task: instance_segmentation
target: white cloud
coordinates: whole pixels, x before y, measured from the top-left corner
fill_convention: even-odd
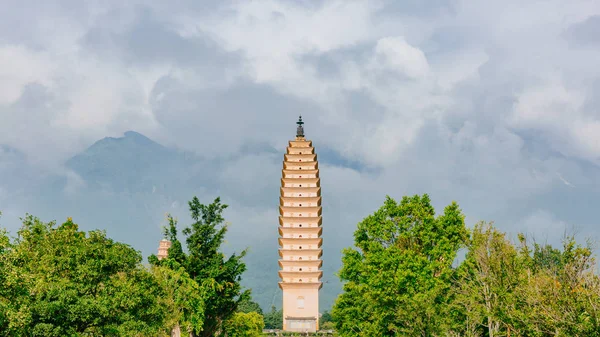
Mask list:
[[[565,155],[577,157],[593,162],[600,163],[600,115],[588,115],[587,111],[583,108],[586,101],[586,94],[580,90],[566,88],[564,83],[554,78],[548,83],[535,87],[528,88],[518,96],[518,100],[509,122],[514,128],[540,130],[550,140],[553,147]]]
[[[384,71],[391,70],[396,72],[400,75],[409,77],[411,79],[422,79],[427,77],[430,71],[428,62],[424,54],[421,50],[410,45],[401,37],[385,37],[378,40],[375,47],[373,64],[370,66],[375,69],[380,69]]]
[[[0,47],[0,84],[0,105],[5,105],[15,102],[21,94],[24,86],[32,82],[47,85],[52,85],[52,76],[55,70],[56,66],[51,58],[45,53],[31,50],[25,46],[19,45],[6,45]]]

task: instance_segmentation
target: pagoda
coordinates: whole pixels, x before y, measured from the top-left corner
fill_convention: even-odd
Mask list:
[[[164,239],[159,242],[158,254],[157,257],[160,261],[168,256],[168,250],[171,246],[171,242],[165,239]]]
[[[279,286],[283,292],[283,330],[295,332],[314,332],[318,330],[319,310],[319,291],[322,286],[321,278],[322,254],[321,226],[322,222],[321,191],[317,156],[311,140],[305,140],[302,117],[299,118],[295,140],[289,141],[286,153],[284,157],[280,192],[279,223],[279,264],[280,268],[279,275],[281,279]]]

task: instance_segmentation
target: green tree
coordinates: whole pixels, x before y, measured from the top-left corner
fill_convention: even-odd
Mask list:
[[[573,236],[564,237],[562,250],[556,249],[548,245],[542,246],[534,244],[532,254],[523,255],[529,262],[528,277],[519,294],[521,301],[515,325],[520,329],[519,333],[523,335],[542,336],[550,335],[563,336],[600,336],[600,279],[595,271],[596,263],[589,243],[585,246],[579,245]]]
[[[246,249],[239,254],[233,254],[227,258],[220,250],[227,230],[222,213],[228,206],[221,203],[220,198],[216,198],[213,203],[206,205],[200,203],[198,198],[194,197],[189,203],[190,211],[193,223],[182,231],[186,238],[187,253],[183,251],[183,246],[178,238],[177,221],[169,215],[169,225],[165,230],[165,235],[171,241],[172,245],[169,249],[167,258],[159,261],[154,255],[149,258],[150,264],[164,266],[181,266],[193,281],[202,289],[204,298],[203,315],[204,319],[201,330],[196,327],[191,332],[192,336],[214,336],[223,331],[223,323],[228,319],[238,310],[238,306],[249,298],[250,290],[243,290],[240,284],[242,273],[247,269],[242,260],[246,253]]]
[[[515,330],[512,318],[515,312],[509,309],[515,307],[519,302],[517,292],[525,281],[525,260],[520,256],[517,248],[499,231],[489,223],[480,222],[474,227],[469,245],[469,250],[464,261],[459,268],[458,278],[455,302],[457,311],[464,311],[461,320],[467,323],[462,332],[468,336],[476,336],[480,334],[491,337],[503,335],[509,330]]]
[[[263,316],[256,312],[242,313],[244,312],[237,312],[225,322],[224,327],[225,332],[225,336],[230,337],[253,337],[260,336],[265,325],[263,320]]]
[[[325,323],[332,322],[333,320],[333,318],[330,312],[326,310],[321,316],[319,320],[320,325],[324,324]]]
[[[342,336],[441,336],[448,322],[447,305],[450,301],[451,278],[454,272],[452,264],[459,249],[464,246],[467,236],[463,215],[455,202],[447,206],[441,216],[437,217],[427,195],[411,197],[404,197],[399,204],[388,196],[380,209],[360,222],[354,235],[356,249],[348,248],[343,251],[341,278],[345,282],[342,294],[338,297],[332,312],[338,333]]]
[[[163,295],[162,289],[151,274],[141,266],[141,255],[129,246],[109,239],[102,231],[81,232],[71,218],[57,228],[54,222],[44,223],[28,214],[23,220],[23,224],[15,241],[9,242],[4,232],[0,240],[0,262],[3,272],[0,298],[3,314],[0,336],[140,336],[161,335],[165,318],[159,300]]]
[[[264,316],[265,328],[268,329],[282,329],[283,327],[283,313],[281,309],[277,310],[275,306],[271,306],[271,311],[265,314]]]
[[[0,228],[0,331],[7,331],[8,329],[9,320],[7,316],[7,313],[10,307],[11,303],[10,301],[12,297],[9,291],[9,287],[7,286],[8,272],[9,272],[7,263],[8,261],[8,255],[10,247],[10,240],[5,229]],[[2,214],[0,211],[0,218]]]
[[[565,237],[562,251],[549,245],[528,244],[524,235],[520,234],[518,245],[513,244],[504,233],[495,228],[489,223],[481,222],[474,227],[465,260],[460,266],[454,289],[455,294],[452,306],[454,323],[452,333],[463,336],[600,336],[599,314],[600,304],[600,281],[594,270],[595,264],[591,248],[578,245],[573,237]]]
[[[185,270],[174,261],[170,260],[165,265],[157,266],[152,266],[152,272],[156,279],[162,287],[165,294],[161,301],[163,309],[167,315],[165,326],[180,333],[183,330],[188,335],[193,331],[198,331],[202,330],[204,318],[204,290],[193,280],[189,276]]]
[[[249,298],[241,302],[238,307],[238,312],[247,313],[253,312],[257,312],[258,314],[263,315],[263,313],[262,309],[258,303],[253,301]]]

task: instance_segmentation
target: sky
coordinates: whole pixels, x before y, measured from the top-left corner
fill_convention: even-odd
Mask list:
[[[381,206],[386,195],[399,199],[405,195],[429,193],[438,212],[454,200],[459,203],[470,226],[479,221],[491,221],[508,233],[526,232],[541,241],[558,242],[566,230],[595,238],[600,232],[596,206],[600,199],[600,2],[596,0],[380,1],[111,1],[59,1],[3,0],[0,9],[0,145],[0,168],[8,166],[18,150],[33,173],[59,172],[77,181],[64,162],[103,137],[118,137],[133,129],[162,144],[227,163],[215,174],[222,185],[208,188],[207,194],[220,194],[232,206],[228,215],[233,224],[248,223],[244,231],[255,236],[277,224],[277,192],[263,187],[279,184],[281,164],[287,141],[293,138],[298,114],[304,116],[306,137],[314,142],[317,154],[330,159],[321,164],[325,234],[330,226],[335,247],[351,245],[355,224]],[[7,178],[0,187],[0,203],[13,193]]]

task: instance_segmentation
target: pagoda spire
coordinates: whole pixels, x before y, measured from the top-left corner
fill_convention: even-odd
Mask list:
[[[302,121],[302,117],[300,114],[298,122],[295,123],[299,126],[297,128],[297,133],[296,137],[304,137],[304,131],[303,126],[304,122]]]

